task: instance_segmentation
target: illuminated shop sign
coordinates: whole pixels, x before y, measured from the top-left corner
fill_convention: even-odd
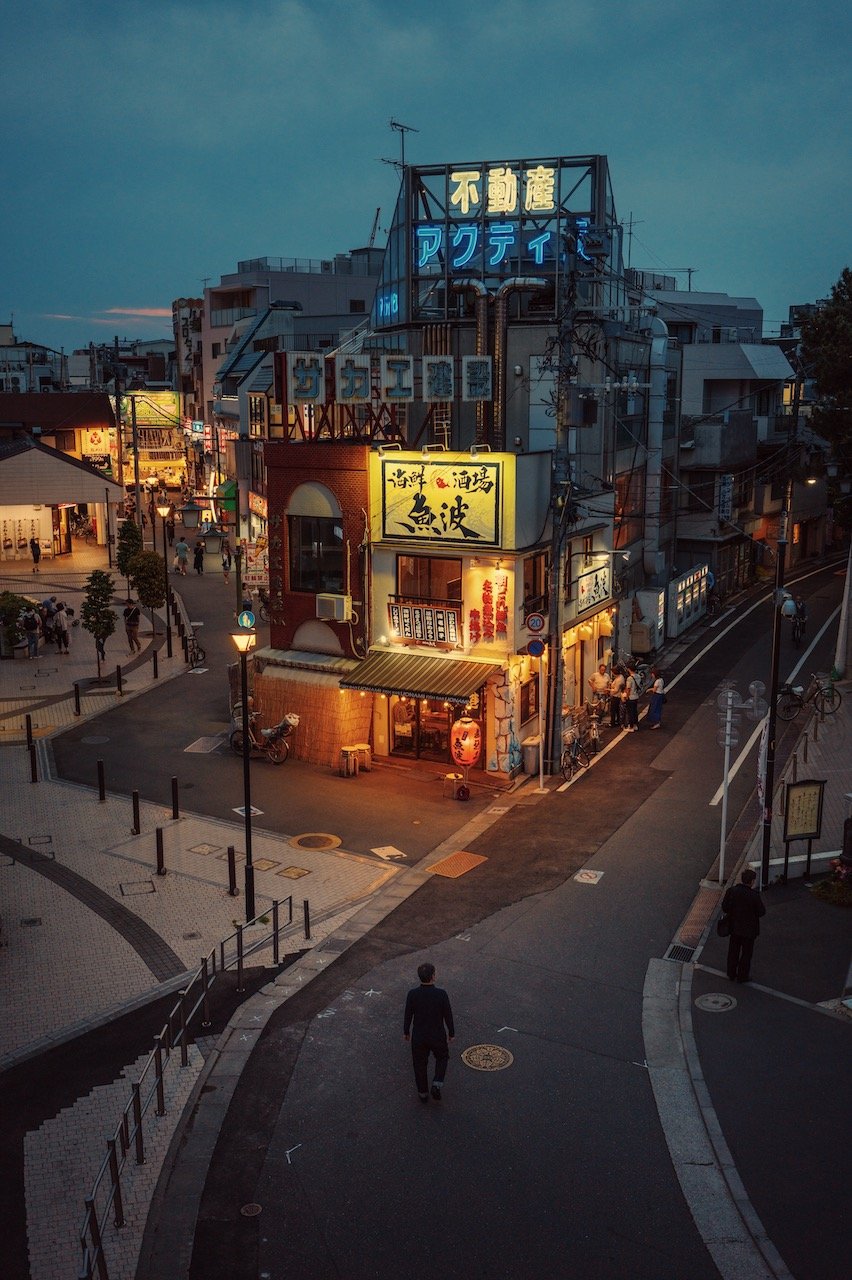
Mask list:
[[[460,607],[399,603],[388,603],[388,622],[391,636],[395,641],[403,643],[433,644],[437,646],[454,646],[459,643],[461,630],[460,622],[461,612]]]
[[[138,427],[150,426],[165,428],[178,428],[181,424],[179,393],[167,391],[149,391],[145,390],[121,398],[121,415],[125,420],[130,421],[131,415],[131,400],[135,406],[135,419]]]
[[[578,615],[594,607],[604,604],[610,597],[610,564],[590,571],[578,577],[577,610]]]
[[[266,498],[250,490],[248,494],[248,505],[251,512],[265,519],[268,517],[268,506]]]
[[[498,546],[500,538],[500,503],[502,463],[495,461],[481,463],[477,461],[464,462],[444,460],[404,461],[383,457],[381,461],[382,497],[382,536],[389,539],[450,544],[476,544],[482,546]]]

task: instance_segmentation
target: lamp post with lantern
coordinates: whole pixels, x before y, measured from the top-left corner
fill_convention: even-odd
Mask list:
[[[172,634],[170,616],[170,596],[168,560],[167,523],[171,510],[171,503],[158,503],[156,509],[162,521],[163,541],[164,576],[165,598],[166,640],[168,658],[173,657],[172,642]]]
[[[252,817],[250,767],[251,754],[250,717],[248,691],[247,659],[256,642],[256,633],[252,630],[243,630],[231,635],[239,654],[241,671],[243,778],[245,838],[245,900],[246,922],[251,921],[255,915],[254,871],[252,859]]]

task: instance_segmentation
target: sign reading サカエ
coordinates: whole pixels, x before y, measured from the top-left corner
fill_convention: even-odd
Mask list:
[[[387,538],[449,544],[499,545],[502,464],[498,461],[402,461],[386,457],[382,459],[382,537]]]

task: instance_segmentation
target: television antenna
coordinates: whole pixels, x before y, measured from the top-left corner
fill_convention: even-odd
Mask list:
[[[409,132],[419,132],[419,130],[411,126],[408,126],[398,121],[391,118],[389,122],[390,128],[400,134],[401,157],[399,164],[401,169],[405,170],[405,134]]]

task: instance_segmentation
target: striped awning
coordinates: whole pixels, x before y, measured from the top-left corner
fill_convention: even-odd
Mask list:
[[[502,669],[502,664],[470,661],[453,657],[435,657],[380,650],[370,653],[359,669],[341,680],[340,687],[344,688],[404,696],[436,698],[455,703],[463,704],[493,675]]]

